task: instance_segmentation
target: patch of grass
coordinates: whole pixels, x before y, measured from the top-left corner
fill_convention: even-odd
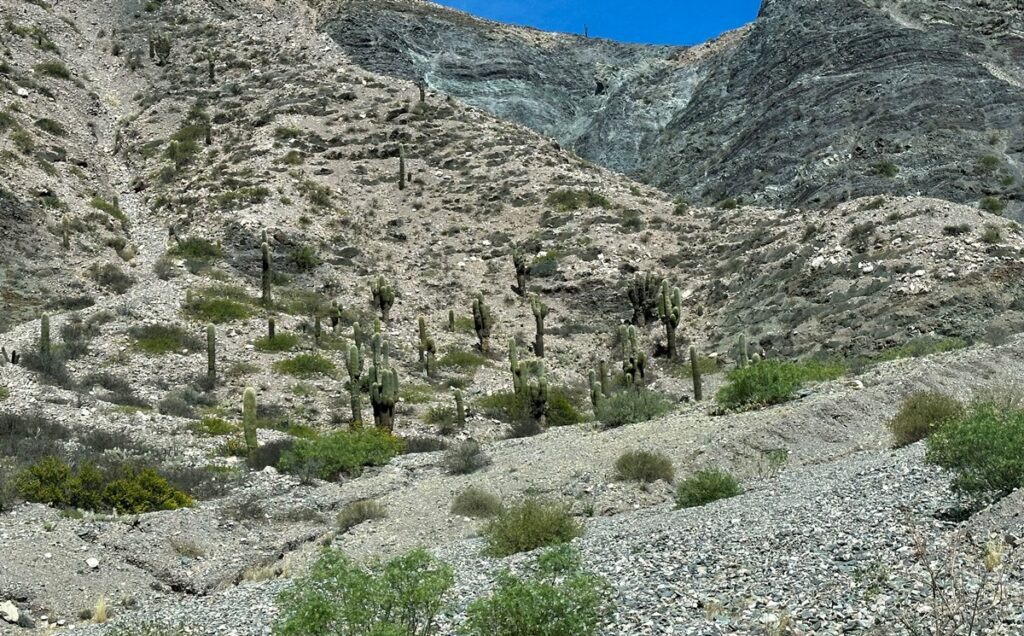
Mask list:
[[[676,364],[672,364],[669,369],[669,373],[674,377],[681,378],[692,379],[692,369],[688,355],[684,358],[681,358]],[[702,376],[717,374],[722,370],[715,358],[704,356],[698,354],[698,368]]]
[[[993,196],[988,196],[981,199],[978,206],[983,210],[995,214],[1001,214],[1006,208],[1006,204],[998,198]]]
[[[188,316],[199,321],[218,324],[247,319],[252,316],[251,301],[243,289],[231,286],[223,285],[210,287],[193,292],[190,299],[186,304],[185,311]]]
[[[59,79],[69,80],[71,77],[71,73],[64,63],[58,60],[52,60],[37,64],[34,68],[36,72],[42,75]]]
[[[478,487],[469,487],[458,494],[453,500],[450,511],[454,514],[466,517],[479,518],[493,517],[503,511],[503,505],[500,498],[496,495]]]
[[[336,522],[338,529],[342,534],[360,524],[372,520],[383,519],[387,517],[387,512],[384,506],[374,500],[362,500],[348,504],[340,511],[336,517]]]
[[[895,447],[902,447],[924,439],[947,422],[961,418],[964,413],[964,406],[956,399],[936,391],[913,393],[904,399],[897,414],[886,424],[893,437]]]
[[[403,383],[399,390],[399,398],[408,404],[423,404],[431,402],[436,394],[436,390],[432,385],[421,383]]]
[[[167,324],[151,325],[137,326],[129,328],[129,335],[134,341],[134,347],[140,351],[153,355],[165,354],[184,350],[193,351],[205,350],[206,341],[190,333],[180,326]]]
[[[437,362],[439,367],[449,369],[458,369],[469,372],[474,371],[480,367],[488,364],[488,360],[480,354],[471,351],[457,350],[450,350],[443,355]]]
[[[663,453],[659,452],[638,450],[624,452],[615,462],[615,475],[617,480],[651,483],[661,480],[671,483],[674,477],[674,469],[671,459]]]
[[[464,475],[473,473],[490,464],[491,460],[483,451],[480,445],[477,441],[470,439],[462,442],[447,450],[443,459],[443,465],[447,473],[453,475]]]
[[[197,260],[209,260],[219,258],[223,256],[223,251],[220,246],[206,239],[199,237],[190,237],[178,241],[176,245],[168,251],[168,254],[174,257]]]
[[[197,423],[193,429],[196,433],[209,436],[220,436],[232,434],[238,431],[238,426],[231,422],[214,416],[205,416]]]
[[[385,465],[402,451],[402,441],[387,432],[374,428],[341,431],[311,439],[299,439],[293,447],[282,454],[278,467],[286,472],[328,480],[333,479],[342,474],[349,475],[359,475],[364,467]]]
[[[607,427],[615,427],[647,421],[670,411],[673,405],[671,401],[664,395],[646,388],[624,389],[600,400],[595,410],[595,414],[598,420]]]
[[[40,118],[34,122],[36,127],[41,130],[50,134],[61,137],[67,137],[67,130],[63,125],[53,119],[45,118]]]
[[[402,438],[405,454],[413,454],[435,452],[447,450],[449,446],[445,440],[436,437],[425,435],[416,435]]]
[[[254,346],[257,351],[266,352],[285,352],[293,350],[299,344],[301,339],[298,335],[291,333],[277,331],[273,340],[266,336],[258,339],[254,342]]]
[[[897,176],[899,172],[899,168],[893,163],[889,161],[881,161],[871,165],[870,174],[889,178],[893,178]]]
[[[742,489],[736,480],[731,475],[724,471],[714,469],[701,471],[680,482],[677,488],[675,500],[677,507],[682,508],[701,506],[717,500],[736,496],[742,493]]]
[[[528,401],[523,395],[509,391],[496,393],[480,398],[478,405],[479,410],[485,415],[504,422],[515,424],[532,418]],[[586,419],[580,409],[581,396],[566,387],[549,387],[548,408],[546,418],[548,427],[570,426],[581,423]]]
[[[467,619],[461,632],[466,636],[594,636],[613,611],[614,591],[606,580],[585,570],[579,552],[567,546],[559,546],[538,556],[528,575],[520,579],[507,570],[499,573],[494,590],[487,596],[475,600],[467,609]]]
[[[973,404],[966,416],[945,423],[927,439],[926,461],[951,471],[955,474],[952,484],[955,490],[981,502],[996,500],[1024,486],[1024,423],[1024,410],[1017,404],[1008,404],[990,400]]]
[[[546,200],[546,204],[561,212],[566,212],[595,207],[606,209],[613,207],[611,201],[606,197],[593,191],[558,190],[549,194]]]
[[[274,636],[349,635],[402,636],[429,636],[437,633],[436,617],[444,607],[444,595],[454,583],[454,575],[450,566],[436,559],[423,549],[418,549],[386,562],[376,561],[364,566],[351,560],[338,550],[326,549],[320,556],[306,575],[298,579],[280,594],[277,601],[279,615],[273,627]]]
[[[988,245],[995,245],[1000,243],[1002,239],[1001,231],[999,227],[991,224],[986,224],[985,228],[981,236],[981,240]]]
[[[319,375],[332,376],[336,370],[334,363],[330,360],[318,354],[300,354],[294,357],[274,363],[273,368],[277,373],[306,378]]]
[[[4,401],[10,397],[10,390],[4,386],[0,386],[0,401]]]
[[[954,351],[967,347],[969,343],[961,338],[941,338],[930,336],[923,336],[911,340],[904,345],[884,351],[874,359],[879,362],[886,362],[899,359],[920,357],[929,355]]]
[[[525,499],[506,508],[485,525],[481,532],[487,543],[486,551],[490,556],[501,557],[533,550],[541,547],[565,543],[583,534],[583,528],[570,514],[567,506],[559,502],[535,497]]]
[[[839,363],[814,361],[790,362],[769,360],[749,364],[744,367],[735,369],[728,374],[728,384],[720,389],[715,398],[719,405],[728,410],[747,409],[779,404],[793,399],[800,388],[807,382],[818,382],[839,378],[846,372],[846,366]]]

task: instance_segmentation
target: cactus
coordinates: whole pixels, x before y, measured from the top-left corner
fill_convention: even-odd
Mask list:
[[[358,428],[361,424],[362,419],[360,398],[361,376],[363,368],[363,360],[358,345],[351,345],[348,349],[346,362],[346,366],[350,379],[349,384],[351,408],[352,413],[351,428]]]
[[[515,339],[510,339],[508,348],[509,352],[510,369],[513,379],[513,390],[516,395],[520,394],[523,390],[523,369],[520,364],[517,345]]]
[[[543,366],[542,365],[536,378],[530,380],[524,384],[524,394],[527,400],[527,404],[531,415],[541,428],[546,428],[546,418],[548,410],[548,385]],[[525,362],[520,364],[525,365]]]
[[[750,361],[752,365],[753,364],[759,363],[762,359],[761,355],[759,353],[755,352],[751,357]]]
[[[626,330],[626,336],[623,345],[624,358],[623,363],[623,370],[627,385],[642,385],[645,379],[646,363],[646,353],[641,350],[637,342],[636,328],[631,325]]]
[[[747,342],[745,334],[740,334],[738,343],[737,362],[737,366],[741,368],[745,367],[749,360]]]
[[[406,166],[404,145],[399,144],[398,151],[399,149],[399,176],[398,178],[399,190],[404,190],[406,186]]]
[[[372,362],[372,367],[380,367],[382,359],[383,340],[380,333],[375,333],[371,340]]]
[[[489,340],[493,323],[493,319],[489,308],[486,304],[482,293],[481,292],[473,302],[473,310],[474,326],[478,339],[481,352],[485,354],[489,353]]]
[[[356,347],[358,348],[362,346],[364,341],[364,336],[361,330],[360,322],[354,322],[352,326],[353,330],[353,341]]]
[[[164,34],[151,39],[150,43],[151,51],[155,56],[157,65],[162,66],[166,65],[170,56],[173,42],[170,35]]]
[[[611,392],[607,360],[602,359],[599,363],[599,377],[601,392],[605,397],[610,396]]]
[[[456,415],[457,421],[460,425],[464,425],[466,422],[466,418],[463,397],[462,391],[459,389],[455,389],[454,394],[454,398],[456,406]]]
[[[419,101],[421,104],[426,102],[426,88],[425,84],[422,80],[417,82],[417,86],[419,93]]]
[[[421,315],[418,320],[419,336],[419,361],[425,368],[428,378],[434,376],[434,362],[436,351],[436,346],[434,341],[427,329],[425,318]]]
[[[261,245],[262,259],[262,303],[266,306],[272,305],[272,263],[269,245],[265,240]]]
[[[512,291],[524,298],[527,292],[529,265],[523,253],[518,248],[512,254],[516,278],[516,285],[512,287]]]
[[[343,312],[342,309],[337,300],[333,300],[331,306],[331,313],[330,317],[332,332],[336,332],[341,320]]]
[[[207,330],[207,355],[208,359],[207,378],[207,383],[211,388],[215,386],[217,374],[216,369],[216,331],[214,325],[208,325]]]
[[[319,349],[322,330],[321,319],[319,315],[314,316],[314,346]]]
[[[395,300],[395,293],[394,289],[388,280],[381,274],[371,285],[371,292],[374,305],[378,307],[381,313],[381,319],[385,322],[389,321],[390,312]]]
[[[598,379],[598,373],[590,369],[588,378],[589,380],[590,396],[593,408],[597,409],[602,398],[604,397],[601,386]]]
[[[244,437],[247,451],[250,458],[254,455],[258,447],[257,430],[257,406],[255,389],[251,387],[246,387],[243,394],[243,425]]]
[[[50,322],[48,314],[44,314],[41,316],[40,325],[39,352],[44,356],[49,355],[51,351],[50,328]]]
[[[448,326],[449,332],[454,333],[456,329],[455,320],[455,314],[453,309],[449,309],[448,314]]]
[[[208,54],[207,58],[208,74],[209,81],[211,85],[215,82],[215,66],[212,54]]]
[[[272,342],[275,338],[276,334],[276,322],[273,317],[269,317],[267,322],[268,334],[268,340]]]
[[[375,380],[370,386],[370,398],[374,413],[376,427],[392,432],[394,425],[394,411],[398,398],[398,379],[396,371],[385,366],[377,369],[373,374]]]
[[[204,129],[205,136],[204,140],[204,144],[208,146],[212,144],[212,122],[207,121],[205,124]]]
[[[649,273],[645,275],[638,272],[628,286],[627,294],[633,309],[632,324],[642,327],[646,325],[647,320],[654,317],[657,305],[657,296],[661,281],[657,276]]]
[[[702,388],[702,381],[697,352],[695,347],[691,345],[689,353],[691,368],[691,372],[693,383],[694,397],[695,401],[702,401],[703,397]]]
[[[536,326],[535,346],[534,351],[537,356],[543,358],[544,356],[544,320],[550,310],[547,305],[535,297],[531,302],[532,310],[535,318]]]
[[[66,250],[70,249],[70,222],[68,217],[64,216],[61,221],[62,241],[62,247]]]
[[[681,305],[681,295],[678,287],[671,287],[666,279],[661,285],[658,298],[658,311],[660,320],[665,325],[669,360],[675,360],[677,355],[676,342],[676,332],[682,316]]]

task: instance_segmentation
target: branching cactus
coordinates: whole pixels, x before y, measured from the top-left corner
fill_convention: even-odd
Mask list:
[[[370,386],[370,398],[374,413],[375,422],[377,427],[392,432],[394,427],[394,410],[397,403],[399,390],[397,372],[387,367],[380,367],[374,372],[375,380]]]
[[[541,366],[537,376],[531,379],[524,384],[524,393],[527,400],[527,404],[531,415],[541,428],[546,428],[546,418],[548,410],[548,385],[543,366]]]
[[[215,386],[217,377],[216,362],[216,330],[214,325],[208,325],[207,330],[207,355],[208,359],[207,378],[207,383],[211,388]]]
[[[50,326],[50,320],[48,314],[44,314],[41,316],[40,325],[39,352],[43,355],[49,355],[51,351]]]
[[[384,322],[388,322],[390,317],[390,312],[395,300],[395,292],[393,287],[389,281],[381,274],[371,285],[371,292],[374,305],[378,307],[381,313],[381,318]]]
[[[527,292],[529,265],[525,256],[521,250],[515,249],[512,255],[516,278],[516,285],[512,287],[512,290],[521,297],[525,297]]]
[[[666,279],[661,286],[658,299],[658,312],[660,320],[665,325],[669,360],[675,360],[677,355],[676,342],[676,333],[682,316],[681,301],[681,294],[678,287],[671,287]]]
[[[258,448],[257,429],[257,406],[255,389],[251,387],[246,387],[243,394],[243,425],[244,437],[247,451],[250,458],[254,455]]]
[[[624,375],[627,385],[634,386],[640,386],[644,385],[647,358],[646,353],[642,351],[637,341],[636,328],[631,325],[626,331],[626,339],[623,345],[624,356],[623,365],[623,369]]]
[[[349,377],[350,400],[352,416],[350,428],[358,428],[361,424],[362,417],[361,408],[361,377],[363,369],[363,359],[358,345],[350,345],[347,352],[346,366]]]
[[[462,391],[459,389],[455,389],[454,393],[454,397],[456,408],[456,412],[457,422],[461,425],[465,425],[466,421],[466,416]]]
[[[473,303],[473,310],[474,326],[478,339],[481,352],[485,354],[489,353],[489,340],[493,323],[493,319],[489,308],[486,304],[482,293],[477,296]]]
[[[638,272],[628,285],[627,294],[633,310],[632,324],[642,327],[646,325],[647,320],[653,318],[656,314],[658,293],[661,281],[655,274],[642,274]]]
[[[693,382],[694,400],[700,402],[703,398],[701,370],[700,369],[698,355],[695,347],[691,345],[689,353],[691,368],[691,373]]]
[[[520,364],[517,345],[515,339],[511,338],[508,346],[509,352],[510,370],[513,380],[513,390],[516,395],[520,394],[523,389],[523,368]]]
[[[405,152],[404,145],[399,144],[399,176],[398,178],[399,190],[404,190],[406,186],[406,171]]]
[[[532,311],[535,318],[536,327],[535,346],[535,354],[539,357],[544,358],[544,321],[549,311],[548,306],[537,298],[533,298],[531,302]]]
[[[272,305],[272,260],[269,246],[267,242],[263,242],[261,246],[262,258],[262,270],[261,274],[262,290],[261,302],[266,306]]]

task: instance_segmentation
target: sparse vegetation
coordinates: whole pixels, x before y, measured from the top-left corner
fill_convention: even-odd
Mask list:
[[[729,383],[718,391],[715,398],[721,407],[732,410],[754,408],[782,403],[793,399],[800,388],[807,382],[818,382],[834,379],[843,375],[846,370],[842,364],[836,363],[812,361],[802,362],[788,362],[771,360],[752,363],[734,370],[728,374]]]
[[[585,208],[590,208],[597,207],[606,209],[612,207],[611,201],[607,197],[592,191],[559,190],[549,194],[546,200],[546,204],[561,212],[567,212]]]
[[[167,324],[153,324],[133,327],[129,329],[129,335],[134,341],[135,348],[148,354],[163,354],[185,350],[190,351],[199,351],[205,349],[206,343],[199,337],[190,333],[180,326]]]
[[[625,481],[633,481],[645,483],[651,483],[661,480],[671,483],[674,477],[674,470],[671,459],[663,453],[655,451],[636,450],[623,453],[615,462],[615,475],[617,479]]]
[[[559,502],[535,497],[529,497],[506,508],[484,526],[482,533],[487,543],[487,553],[492,556],[501,557],[546,546],[565,543],[583,534],[583,528],[570,514],[567,506]]]
[[[672,402],[662,394],[646,388],[639,387],[634,389],[629,388],[616,392],[611,395],[600,400],[594,414],[601,423],[610,428],[647,421],[670,411],[672,407]]]
[[[944,424],[961,417],[964,411],[963,405],[955,399],[936,391],[913,393],[904,399],[897,414],[886,424],[893,436],[895,447],[901,447],[924,439]]]
[[[389,433],[375,428],[341,431],[309,439],[299,439],[293,447],[282,454],[279,466],[282,470],[298,475],[330,480],[342,474],[349,475],[359,475],[366,466],[383,466],[402,451],[401,441]]]
[[[450,511],[454,514],[467,517],[480,518],[492,517],[502,512],[503,506],[500,498],[496,495],[478,487],[469,487],[458,494],[453,500]]]
[[[967,342],[959,338],[945,338],[929,336],[923,336],[911,340],[904,345],[884,351],[875,359],[879,362],[884,362],[907,358],[913,358],[959,350],[968,346]]]
[[[1000,214],[1005,211],[1006,205],[1002,200],[997,197],[992,196],[988,196],[981,199],[978,206],[983,210],[995,214]]]
[[[319,354],[300,354],[292,358],[279,361],[274,364],[274,370],[279,373],[305,378],[321,375],[330,376],[334,374],[336,370],[334,363]]]
[[[678,484],[675,499],[677,507],[682,508],[701,506],[717,500],[736,496],[742,494],[742,490],[737,481],[727,472],[715,469],[698,472],[682,481]]]
[[[490,459],[483,451],[479,443],[474,440],[466,440],[450,448],[444,455],[443,463],[447,473],[455,475],[464,475],[473,473],[490,464]]]
[[[367,521],[387,518],[387,512],[383,505],[373,500],[360,500],[347,505],[339,512],[336,518],[336,524],[340,532],[344,533],[358,525]]]

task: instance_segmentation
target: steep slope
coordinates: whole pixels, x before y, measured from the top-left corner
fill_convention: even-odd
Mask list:
[[[1024,105],[1024,13],[1013,0],[987,2],[894,0],[767,1],[753,26],[726,35],[719,41],[688,49],[627,46],[498,25],[415,0],[347,1],[326,3],[322,27],[361,64],[376,71],[414,79],[554,137],[589,159],[697,201],[714,203],[733,196],[773,205],[823,206],[871,194],[924,194],[972,205],[987,196],[1016,217],[1024,211],[1021,194],[1024,130],[1018,115]]]

